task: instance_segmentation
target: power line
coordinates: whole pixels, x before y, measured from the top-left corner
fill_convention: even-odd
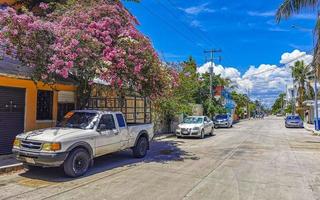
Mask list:
[[[202,38],[205,43],[209,43],[210,45],[215,46],[211,39],[203,34],[203,33],[199,31],[200,32],[195,31],[192,29],[182,21],[180,19],[179,21],[184,27],[191,32],[196,35],[200,37],[198,38]],[[177,19],[180,17],[173,12],[171,12],[169,8],[164,4],[160,1],[157,2],[168,11],[171,15],[172,16]],[[171,2],[173,1],[168,0],[169,4],[173,7],[177,7]],[[184,13],[182,14],[187,17]]]
[[[143,6],[143,4],[139,5],[141,6],[150,14],[157,17],[162,21],[169,27],[174,31],[180,35],[187,41],[191,44],[198,44],[195,41],[183,32],[178,29],[173,25],[168,22],[162,17],[148,8],[149,7]],[[201,45],[196,45],[199,46]]]

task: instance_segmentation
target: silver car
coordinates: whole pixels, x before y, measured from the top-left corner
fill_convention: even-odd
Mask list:
[[[302,119],[301,120],[300,116],[298,116],[290,115],[286,117],[285,122],[285,127],[288,128],[302,128],[304,127]]]
[[[214,135],[214,125],[213,123],[208,117],[204,116],[191,116],[186,118],[185,118],[182,123],[178,125],[178,127],[176,131],[176,136],[179,137],[193,137],[204,138],[206,134],[207,135]]]

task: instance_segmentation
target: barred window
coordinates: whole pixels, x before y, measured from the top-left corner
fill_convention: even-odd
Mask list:
[[[52,91],[38,90],[37,95],[37,120],[52,120],[52,116],[53,98],[53,93]]]

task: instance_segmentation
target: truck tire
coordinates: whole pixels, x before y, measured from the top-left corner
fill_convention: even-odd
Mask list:
[[[133,150],[133,156],[137,158],[142,158],[146,156],[149,143],[148,139],[145,137],[143,136],[139,138],[137,143],[136,146],[134,146],[132,150]]]
[[[78,148],[71,152],[65,161],[63,167],[64,167],[64,171],[67,176],[73,177],[77,177],[81,176],[85,174],[89,168],[91,162],[90,161],[90,156],[86,150],[82,148]]]

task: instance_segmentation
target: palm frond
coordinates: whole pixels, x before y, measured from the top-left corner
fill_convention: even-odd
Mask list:
[[[276,21],[279,23],[283,18],[287,19],[288,18],[294,14],[296,14],[300,13],[302,9],[307,8],[312,8],[316,9],[318,6],[319,0],[284,0],[284,1],[278,9],[276,13]]]

